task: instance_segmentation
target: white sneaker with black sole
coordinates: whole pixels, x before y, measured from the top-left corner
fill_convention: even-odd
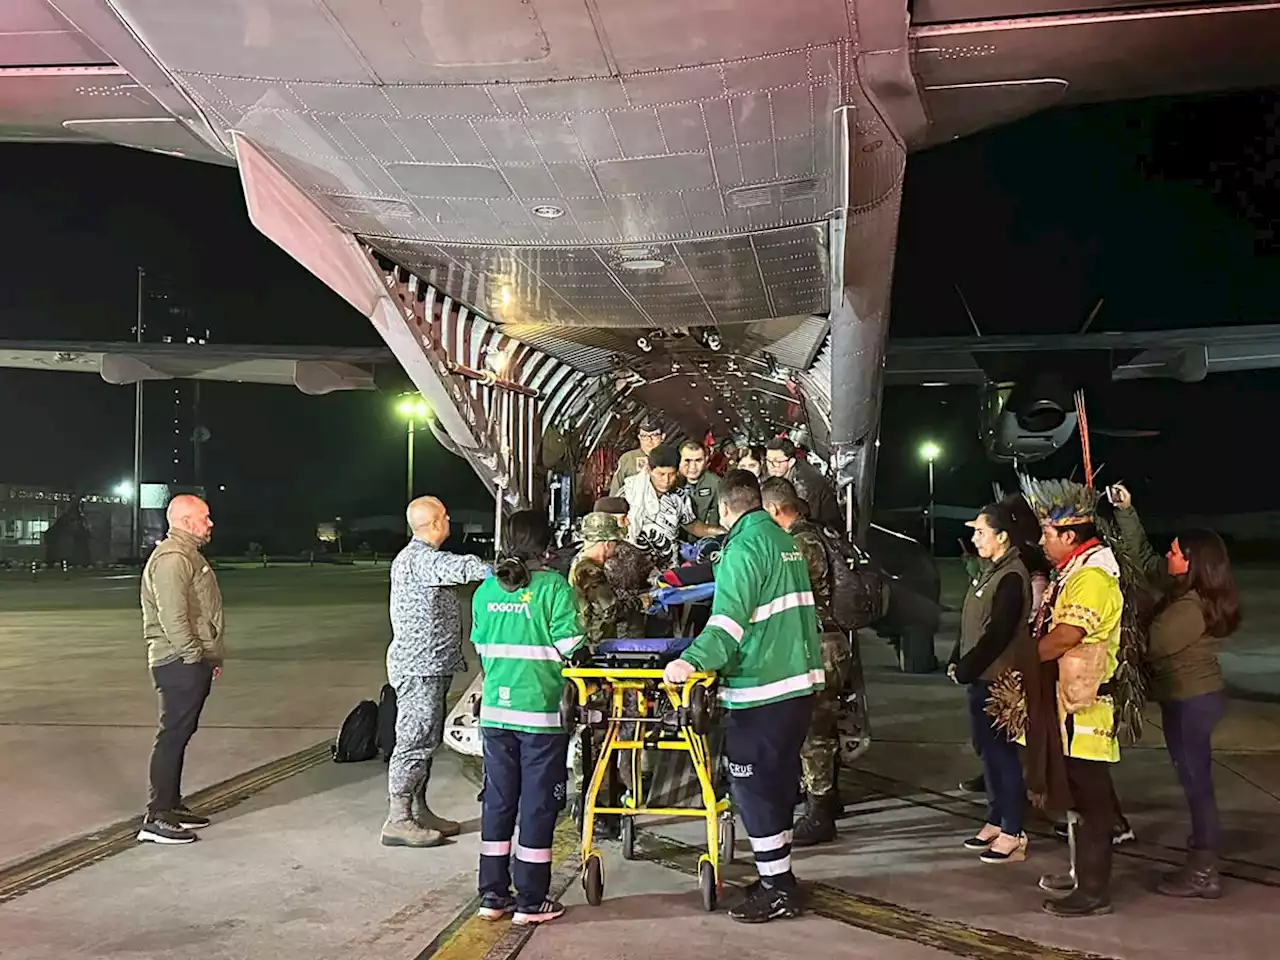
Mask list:
[[[137,835],[137,841],[171,845],[184,844],[194,842],[199,839],[196,834],[175,821],[171,815],[166,814],[147,817]]]
[[[561,903],[547,899],[536,908],[531,910],[517,909],[511,921],[515,925],[533,925],[547,922],[563,915],[566,910]]]

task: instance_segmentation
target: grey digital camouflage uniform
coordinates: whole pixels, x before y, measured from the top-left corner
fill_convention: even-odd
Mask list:
[[[442,744],[444,726],[448,711],[447,697],[453,677],[447,676],[406,677],[396,686],[396,740],[388,771],[388,791],[390,796],[409,797],[424,787],[429,777],[434,753]]]
[[[462,648],[461,610],[456,587],[486,578],[490,569],[477,557],[446,553],[415,537],[397,556],[391,567],[390,609],[393,637],[387,653],[387,676],[397,695],[396,743],[388,768],[388,790],[391,797],[410,797],[425,785],[434,752],[442,743],[447,694],[454,674],[466,669]]]

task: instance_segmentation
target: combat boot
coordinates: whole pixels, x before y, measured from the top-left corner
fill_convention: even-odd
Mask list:
[[[833,792],[814,797],[806,797],[805,813],[795,823],[792,833],[792,845],[798,847],[806,847],[835,841],[837,835],[834,810],[837,799]]]
[[[413,820],[424,829],[437,831],[444,837],[449,838],[457,836],[461,830],[461,824],[433,813],[426,800],[426,782],[417,788],[414,794],[414,811]]]
[[[381,844],[385,846],[399,846],[420,848],[440,845],[444,841],[444,837],[438,830],[426,828],[420,825],[413,819],[412,810],[413,797],[389,797],[389,814],[381,833]]]
[[[1192,849],[1188,851],[1188,858],[1184,867],[1162,878],[1156,888],[1158,893],[1169,897],[1217,899],[1222,893],[1220,877],[1216,868],[1216,858],[1212,852]]]

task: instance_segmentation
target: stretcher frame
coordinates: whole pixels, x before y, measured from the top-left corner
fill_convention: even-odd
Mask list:
[[[608,711],[598,722],[606,726],[604,739],[594,761],[590,782],[582,800],[583,807],[581,855],[583,884],[588,903],[596,907],[603,900],[603,853],[594,845],[596,815],[619,815],[622,819],[623,859],[634,859],[635,817],[641,815],[705,818],[708,851],[699,857],[698,875],[704,910],[713,911],[723,888],[721,861],[732,861],[734,842],[734,821],[728,797],[721,799],[716,796],[713,762],[706,734],[717,681],[715,672],[695,672],[682,685],[663,682],[663,669],[592,667],[565,667],[563,674],[576,690],[579,716],[586,716],[591,698],[600,690],[606,694]],[[691,757],[702,794],[703,807],[652,807],[645,805],[641,758],[645,749],[683,751]],[[630,753],[631,787],[625,804],[616,807],[599,805],[599,796],[615,754]],[[656,702],[662,697],[678,717],[674,735],[647,741],[644,736],[645,727],[664,722]],[[626,694],[635,692],[636,708],[633,714],[626,713]],[[623,729],[634,724],[635,733],[625,736]]]

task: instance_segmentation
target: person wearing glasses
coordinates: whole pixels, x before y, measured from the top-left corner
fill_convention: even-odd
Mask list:
[[[844,531],[845,523],[834,489],[829,481],[810,462],[798,458],[796,444],[784,437],[778,437],[768,442],[765,449],[765,467],[768,476],[785,478],[791,482],[797,493],[808,505],[808,518],[817,525],[837,531]]]
[[[619,460],[610,485],[610,497],[619,497],[622,493],[624,483],[631,477],[649,468],[648,455],[657,447],[665,441],[666,435],[665,427],[657,417],[650,415],[641,420],[638,430],[638,447],[624,453]]]

